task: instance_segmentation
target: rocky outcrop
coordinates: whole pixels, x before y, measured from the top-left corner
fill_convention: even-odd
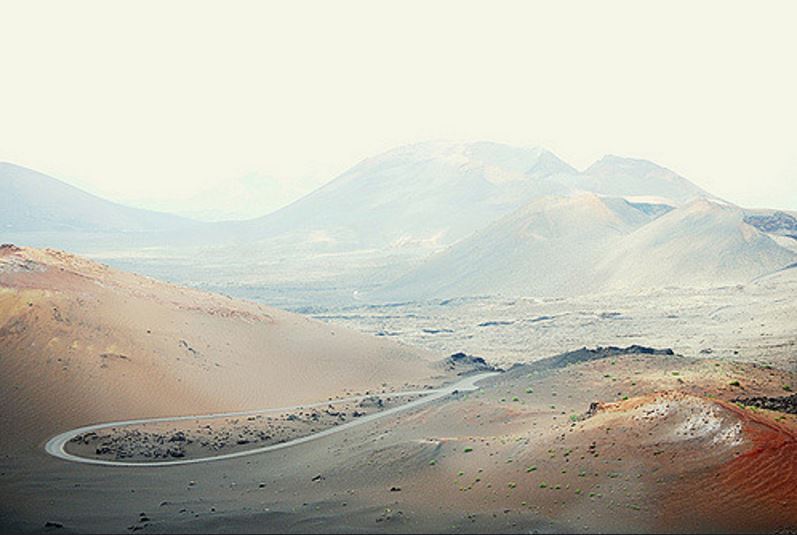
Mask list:
[[[740,404],[770,410],[792,414],[797,414],[797,394],[791,394],[793,395],[778,397],[764,397],[737,398],[732,401]]]
[[[462,352],[458,352],[448,357],[444,362],[445,368],[449,371],[454,371],[459,375],[463,375],[469,373],[487,371],[501,371],[501,370],[487,363],[484,358],[470,355]]]
[[[769,215],[747,215],[744,219],[745,222],[763,232],[790,235],[797,233],[797,218],[787,213],[780,211],[776,211]]]

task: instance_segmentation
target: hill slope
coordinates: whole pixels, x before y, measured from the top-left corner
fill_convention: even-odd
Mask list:
[[[387,288],[386,294],[398,298],[420,298],[424,296],[450,296],[508,293],[520,295],[565,294],[586,290],[590,281],[582,275],[617,239],[649,220],[649,216],[622,199],[602,198],[589,192],[565,197],[545,197],[532,202],[480,232],[430,259],[419,268],[404,276]]]
[[[11,232],[46,231],[77,231],[81,232],[114,231],[143,231],[166,230],[191,226],[194,222],[173,215],[127,207],[95,196],[50,176],[10,163],[0,162],[0,230]]]
[[[273,214],[231,227],[237,233],[254,239],[290,235],[297,241],[315,241],[336,249],[350,249],[376,247],[436,247],[457,241],[542,193],[555,193],[568,189],[558,177],[576,172],[550,152],[537,148],[518,148],[484,142],[467,144],[427,143],[402,147],[363,161],[329,183]]]
[[[700,197],[710,197],[712,196],[687,179],[666,168],[647,160],[628,158],[612,155],[606,155],[583,172],[576,180],[578,187],[585,190],[605,195],[629,197],[646,197],[657,199],[666,204],[681,205]]]
[[[599,197],[593,194],[577,194],[572,196],[546,198],[533,202],[471,237],[432,257],[379,292],[376,297],[392,299],[413,299],[498,294],[520,296],[572,295],[618,288],[637,289],[663,286],[713,286],[742,283],[787,266],[797,258],[794,252],[779,245],[770,237],[744,222],[744,212],[738,208],[705,199],[696,200],[655,219],[624,199]]]
[[[748,282],[754,278],[783,268],[797,259],[795,253],[777,244],[772,238],[744,222],[744,212],[737,207],[704,199],[699,199],[659,218],[625,238],[596,267],[596,271],[605,274],[608,286],[616,288],[630,288],[669,285],[678,286],[715,286]]]
[[[436,374],[426,353],[382,339],[374,338],[271,308],[170,285],[120,271],[58,251],[1,246],[0,255],[0,426],[16,433],[2,435],[2,451],[19,441],[29,448],[31,436],[40,440],[55,432],[90,422],[290,405],[311,401],[321,401],[349,390],[357,391],[424,381]]]
[[[202,224],[171,215],[123,206],[97,197],[40,173],[10,164],[0,164],[0,228],[16,241],[87,250],[78,234],[103,232],[118,235],[121,231],[133,246],[203,246],[208,242],[222,248],[232,244],[267,252],[300,250],[317,251],[395,250],[416,251],[421,255],[444,248],[484,228],[531,201],[546,196],[587,192],[628,198],[635,202],[643,202],[650,213],[660,214],[695,197],[709,195],[689,181],[651,162],[608,156],[581,173],[544,148],[515,147],[491,142],[456,143],[430,142],[399,147],[363,161],[330,182],[276,212],[255,219]],[[262,212],[252,188],[226,185],[200,200],[204,210],[224,209],[224,203],[247,204],[246,213]],[[59,233],[39,239],[22,232]],[[134,231],[160,231],[138,238]]]

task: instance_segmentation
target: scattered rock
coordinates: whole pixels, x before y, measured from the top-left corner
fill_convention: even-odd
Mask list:
[[[186,440],[186,436],[184,432],[180,431],[179,431],[175,433],[169,438],[169,442],[185,442]]]
[[[765,409],[792,414],[797,414],[797,393],[792,395],[780,397],[765,397],[737,398],[731,401],[748,406],[752,406]]]

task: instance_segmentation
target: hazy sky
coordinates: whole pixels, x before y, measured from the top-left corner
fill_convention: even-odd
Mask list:
[[[795,67],[797,2],[504,2],[425,1],[291,2],[5,2],[0,5],[0,159],[27,165],[118,200],[173,199],[224,180],[257,174],[279,182],[272,207],[327,181],[361,159],[400,144],[430,139],[484,139],[521,145],[543,144],[579,168],[607,153],[649,158],[678,171],[713,193],[739,204],[797,209],[797,71]]]

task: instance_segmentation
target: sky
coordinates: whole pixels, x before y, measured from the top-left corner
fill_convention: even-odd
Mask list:
[[[0,160],[28,166],[118,201],[169,208],[190,197],[244,177],[261,176],[273,193],[259,201],[265,214],[328,181],[362,159],[406,143],[430,140],[489,140],[517,145],[543,145],[580,169],[607,153],[651,159],[676,171],[712,193],[743,206],[797,209],[797,71],[795,67],[797,2],[483,1],[443,1],[123,2],[41,1],[0,2]]]

